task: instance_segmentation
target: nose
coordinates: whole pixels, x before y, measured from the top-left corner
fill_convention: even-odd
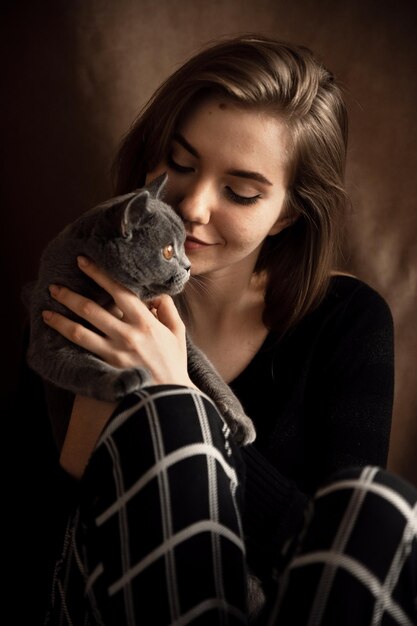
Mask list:
[[[184,222],[203,224],[207,224],[210,220],[211,214],[214,207],[215,197],[214,190],[211,189],[209,184],[197,183],[184,190],[177,205],[179,213]]]

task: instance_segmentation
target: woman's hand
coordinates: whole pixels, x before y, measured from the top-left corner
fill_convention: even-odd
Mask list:
[[[103,336],[56,312],[46,311],[42,313],[45,322],[69,340],[96,355],[112,366],[120,368],[145,367],[151,374],[153,384],[176,384],[194,387],[187,372],[187,355],[185,335],[185,327],[171,298],[165,295],[155,298],[150,309],[132,292],[109,277],[91,261],[82,257],[78,257],[79,268],[109,293],[115,302],[115,311],[111,312],[92,301],[66,288],[54,285],[50,288],[52,297],[102,332]]]
[[[96,355],[114,367],[125,368],[140,366],[149,369],[154,384],[178,384],[194,387],[187,373],[187,358],[184,325],[171,298],[165,295],[153,300],[151,310],[130,291],[110,278],[92,262],[82,257],[78,260],[80,269],[107,291],[116,303],[112,311],[108,311],[94,302],[64,287],[52,286],[51,295],[59,302],[104,333],[104,337],[56,312],[48,311],[43,313],[44,322],[71,341]],[[76,396],[69,425],[60,457],[60,464],[73,478],[80,479],[99,435],[117,405],[81,396]]]

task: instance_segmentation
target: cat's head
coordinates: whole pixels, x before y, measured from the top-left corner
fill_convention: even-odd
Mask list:
[[[167,180],[167,175],[163,174],[146,186],[131,193],[111,199],[103,207],[103,219],[97,220],[93,235],[95,246],[101,258],[97,258],[97,253],[92,256],[112,277],[136,293],[142,300],[148,300],[163,293],[176,296],[182,290],[190,275],[190,263],[184,251],[185,231],[183,222],[171,207],[163,201],[161,197]]]

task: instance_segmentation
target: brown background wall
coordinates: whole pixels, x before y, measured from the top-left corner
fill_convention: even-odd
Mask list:
[[[396,395],[390,459],[390,467],[417,484],[417,341],[416,336],[417,272],[417,135],[416,131],[417,95],[417,3],[413,0],[251,0],[54,0],[34,2],[14,1],[1,4],[2,113],[0,121],[1,143],[1,256],[3,293],[1,311],[4,395],[10,396],[15,382],[23,315],[19,299],[21,284],[35,277],[40,252],[48,240],[69,221],[111,193],[109,168],[119,140],[140,108],[160,82],[203,43],[220,35],[254,30],[310,46],[337,75],[345,87],[352,125],[347,178],[353,204],[346,237],[346,268],[371,284],[386,298],[393,312],[396,328]]]

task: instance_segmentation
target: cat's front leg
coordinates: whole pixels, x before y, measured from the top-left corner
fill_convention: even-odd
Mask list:
[[[32,341],[28,351],[28,365],[47,382],[73,393],[109,402],[119,401],[124,397],[142,388],[150,382],[150,374],[145,368],[137,368],[121,369],[111,366],[95,356],[67,342],[59,336],[49,333],[49,342],[44,333],[42,342]]]
[[[223,380],[213,365],[201,350],[197,348],[187,335],[188,370],[191,380],[207,395],[211,398],[226,421],[236,442],[241,445],[246,445],[253,442],[256,436],[256,432],[252,421],[246,414],[240,402],[229,386]]]

